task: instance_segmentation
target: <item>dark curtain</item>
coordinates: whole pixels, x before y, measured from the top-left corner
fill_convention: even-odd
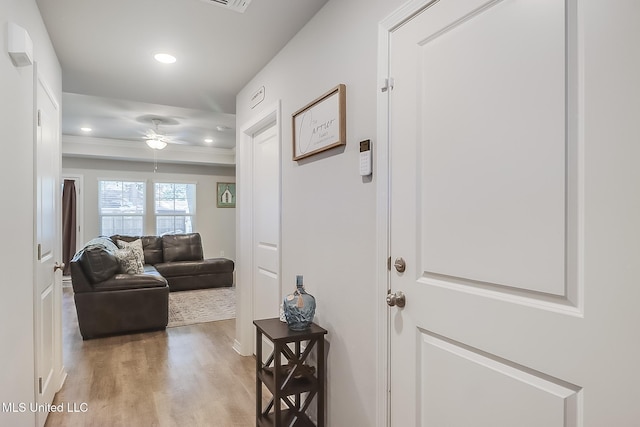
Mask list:
[[[64,275],[70,275],[70,262],[75,253],[76,243],[76,198],[75,181],[65,179],[64,182],[62,196],[62,222],[63,244],[63,262],[65,266],[63,272]]]

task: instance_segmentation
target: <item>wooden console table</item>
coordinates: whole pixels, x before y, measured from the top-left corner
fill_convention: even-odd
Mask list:
[[[291,331],[286,324],[277,318],[253,321],[257,329],[256,340],[256,427],[277,426],[315,426],[306,413],[314,397],[316,397],[317,427],[324,427],[325,371],[324,336],[328,332],[315,324],[305,331]],[[263,335],[273,343],[274,349],[266,362],[262,364],[262,347]],[[263,383],[273,396],[267,406],[262,408],[262,399]],[[316,359],[315,374],[308,363],[308,357],[314,348],[316,349]]]

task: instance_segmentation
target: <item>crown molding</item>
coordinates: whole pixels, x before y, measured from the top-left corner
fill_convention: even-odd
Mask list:
[[[74,157],[97,158],[116,160],[167,163],[172,163],[229,166],[235,166],[235,149],[169,144],[164,150],[156,150],[154,157],[154,150],[148,147],[142,139],[138,141],[88,137],[82,136],[62,135],[62,157]]]

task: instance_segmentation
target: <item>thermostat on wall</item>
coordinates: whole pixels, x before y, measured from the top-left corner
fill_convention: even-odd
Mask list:
[[[370,140],[365,140],[360,142],[360,176],[367,176],[372,174],[372,167],[371,144]]]

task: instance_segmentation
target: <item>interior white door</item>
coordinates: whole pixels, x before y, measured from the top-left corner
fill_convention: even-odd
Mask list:
[[[253,138],[253,211],[254,252],[253,285],[253,319],[260,319],[278,317],[281,294],[280,285],[280,261],[279,256],[280,222],[280,154],[275,122],[265,129],[255,134]]]
[[[37,389],[37,403],[42,404],[50,404],[59,386],[60,370],[62,366],[61,355],[61,269],[55,269],[56,263],[60,258],[60,230],[61,226],[59,178],[60,158],[59,115],[58,104],[45,83],[38,77],[37,86],[37,136],[36,141],[37,175],[36,229],[37,247],[35,304],[34,318],[35,322],[35,334]],[[44,425],[46,418],[46,411],[37,411],[37,425]]]
[[[407,306],[390,308],[390,414],[392,426],[505,427],[637,425],[640,414],[636,403],[640,344],[635,337],[639,320],[637,275],[638,244],[623,235],[639,236],[637,215],[640,198],[636,192],[618,191],[640,181],[640,167],[628,167],[625,159],[638,157],[637,131],[601,106],[595,94],[607,95],[617,106],[637,107],[623,96],[611,97],[611,69],[623,64],[603,64],[599,57],[625,43],[617,21],[640,12],[638,4],[552,0],[437,0],[390,33],[390,75],[395,81],[390,96],[390,247],[392,264],[401,257],[407,265],[404,273],[391,266],[390,292],[404,291]],[[616,72],[616,79],[626,78],[630,88],[635,84],[627,70]],[[637,54],[623,65],[638,67]],[[616,246],[606,249],[614,232]]]

